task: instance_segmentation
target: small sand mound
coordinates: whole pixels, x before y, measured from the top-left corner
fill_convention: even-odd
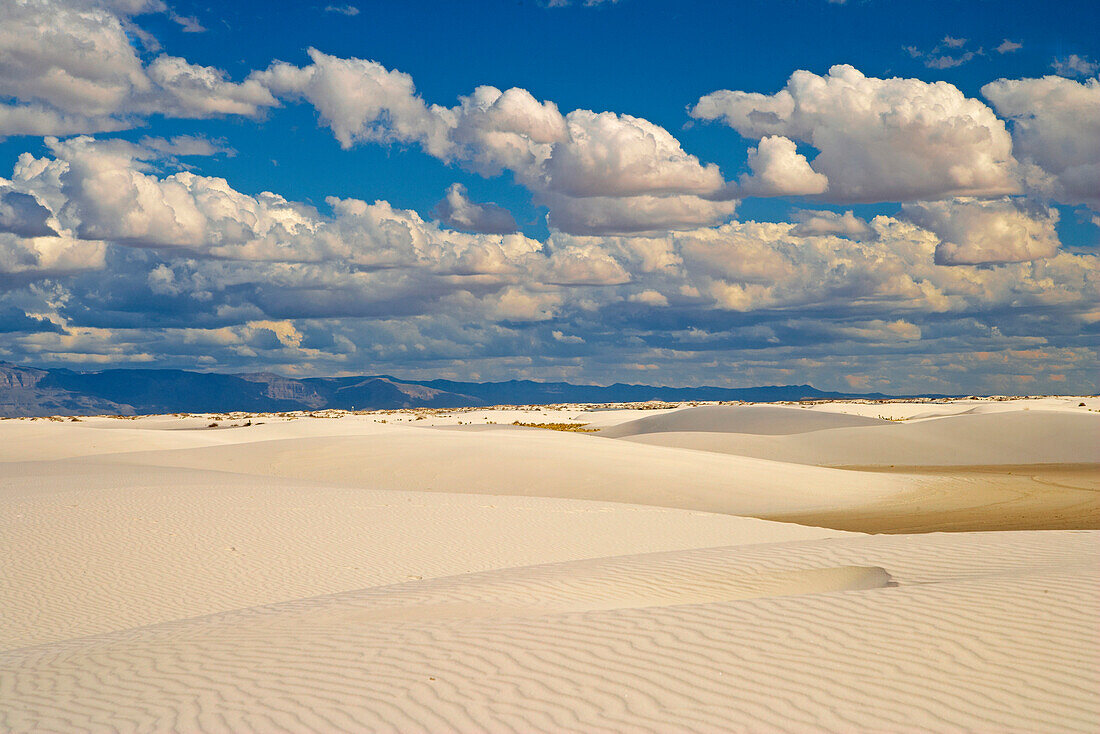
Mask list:
[[[839,413],[828,413],[787,407],[748,405],[744,406],[701,406],[638,419],[602,430],[599,435],[610,437],[622,437],[653,433],[674,432],[713,432],[764,435],[790,435],[837,428],[876,425],[886,422],[876,418]]]

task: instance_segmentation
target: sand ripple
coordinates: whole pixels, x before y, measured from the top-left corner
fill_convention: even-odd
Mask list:
[[[1100,642],[1091,623],[1100,613],[1097,559],[1100,532],[1004,533],[990,544],[984,534],[840,538],[732,548],[699,549],[502,570],[344,593],[8,652],[0,657],[0,725],[9,730],[276,731],[651,731],[962,730],[1093,731],[1100,720]],[[774,594],[747,599],[737,593],[752,590]]]

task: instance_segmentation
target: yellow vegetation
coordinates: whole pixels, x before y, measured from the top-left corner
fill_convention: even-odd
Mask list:
[[[599,430],[598,428],[587,428],[588,423],[526,423],[518,421],[514,421],[512,425],[568,432],[595,432]]]

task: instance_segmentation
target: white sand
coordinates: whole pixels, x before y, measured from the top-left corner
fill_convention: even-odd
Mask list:
[[[643,432],[623,437],[631,441],[651,445],[694,449],[794,463],[830,466],[855,466],[890,465],[923,466],[1059,463],[1100,463],[1100,415],[1034,410],[983,414],[967,414],[908,422],[884,422],[877,425],[816,430],[784,435],[703,431]]]
[[[765,435],[793,435],[829,429],[888,424],[884,419],[838,412],[815,411],[783,406],[763,405],[748,405],[734,406],[717,405],[713,406],[692,407],[627,421],[600,431],[601,435],[607,437],[622,437],[671,432],[708,432]]]
[[[0,731],[960,731],[1097,731],[1100,719],[1100,531],[1038,531],[875,536],[735,516],[931,502],[945,487],[929,477],[829,469],[812,463],[872,464],[902,455],[913,465],[1095,462],[1100,415],[1067,399],[977,404],[757,406],[648,411],[533,410],[283,419],[226,419],[209,417],[0,422],[0,668]],[[512,427],[511,421],[589,423],[606,428],[601,436]],[[736,441],[770,441],[765,457],[739,455]],[[671,437],[718,441],[712,447],[677,447]]]

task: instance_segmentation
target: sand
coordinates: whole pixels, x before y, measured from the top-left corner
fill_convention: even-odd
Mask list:
[[[336,416],[211,416],[0,422],[0,731],[34,731],[1097,731],[1100,721],[1100,533],[1097,521],[1099,400],[1049,398],[1036,400],[786,406],[705,406],[666,410],[585,410],[583,406]],[[513,421],[589,423],[598,433],[568,433],[512,426]]]
[[[966,413],[953,416],[876,423],[872,425],[780,433],[691,430],[659,432],[646,431],[622,436],[625,440],[646,445],[685,448],[792,463],[822,466],[921,466],[1062,463],[1100,463],[1100,413],[1045,410],[1022,410],[1018,411],[977,414]],[[795,417],[800,414],[797,408],[778,409]],[[623,424],[617,431],[628,431],[631,424]]]
[[[869,502],[858,510],[844,509],[823,512],[803,511],[764,515],[774,520],[875,533],[912,533],[956,531],[1100,529],[1100,464],[1048,464],[1005,465],[862,467],[844,467],[856,471],[902,474],[917,479],[934,479],[935,484],[907,494],[881,501]]]

